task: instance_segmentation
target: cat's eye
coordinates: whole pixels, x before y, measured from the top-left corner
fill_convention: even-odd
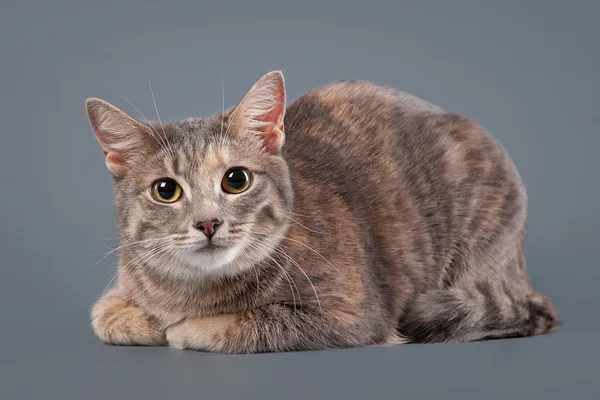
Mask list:
[[[241,193],[245,191],[250,187],[252,179],[252,174],[246,169],[237,167],[231,169],[226,172],[222,179],[222,187],[225,192],[232,194],[237,194]]]
[[[181,197],[182,191],[181,186],[173,180],[169,179],[162,179],[157,181],[153,184],[152,191],[153,197],[157,200],[164,203],[172,203],[176,201]]]

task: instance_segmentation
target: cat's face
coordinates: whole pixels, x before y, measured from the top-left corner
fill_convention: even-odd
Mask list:
[[[190,119],[177,123],[165,124],[136,121],[102,100],[90,99],[87,103],[91,124],[105,152],[107,166],[115,177],[116,201],[119,228],[127,254],[126,261],[171,274],[203,277],[232,275],[252,266],[266,257],[274,246],[281,241],[288,225],[288,213],[291,209],[292,193],[287,165],[279,154],[283,140],[283,118],[285,99],[282,75],[277,72],[265,75],[250,91],[239,106],[221,116],[203,119]]]

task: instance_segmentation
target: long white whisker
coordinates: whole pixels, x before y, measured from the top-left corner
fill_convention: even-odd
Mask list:
[[[151,259],[160,255],[159,260],[168,255],[168,251],[172,245],[177,240],[172,238],[173,235],[165,238],[150,239],[133,243],[131,244],[135,244],[152,240],[160,240],[167,239],[166,241],[153,246],[149,249],[140,253],[134,257],[126,264],[118,269],[109,281],[104,290],[102,296],[105,294],[113,281],[118,276],[126,276],[127,274],[131,274],[134,272],[127,270],[136,263],[148,263]]]
[[[170,243],[161,243],[155,246],[154,246],[146,251],[142,252],[131,259],[128,263],[123,266],[123,270],[126,270],[131,266],[138,263],[143,263],[146,258],[156,252],[166,247]]]
[[[101,263],[103,260],[111,254],[117,251],[121,248],[127,245],[127,243],[133,238],[129,238],[121,245],[116,248],[111,250],[102,256],[92,267],[94,267]]]
[[[318,216],[317,214],[310,214],[312,215],[296,213],[291,211],[284,211],[289,215],[295,215],[301,217],[312,218]]]
[[[149,87],[151,94],[152,99],[156,113],[158,119],[164,136],[164,140],[167,145],[168,145],[169,149],[169,151],[172,157],[175,158],[175,155],[172,147],[169,141],[163,125],[158,111],[156,102],[151,83],[150,78],[148,78]]]
[[[157,130],[153,127],[151,123],[139,109],[133,105],[133,103],[122,93],[111,85],[107,85],[112,89],[122,96],[130,105],[131,107],[135,109],[146,122],[149,127],[143,126],[146,130],[157,142],[165,151],[168,151],[165,144],[162,140],[162,138]],[[153,134],[156,133],[156,136]]]
[[[263,253],[267,257],[273,261],[280,269],[286,278],[290,287],[291,292],[293,299],[295,313],[297,313],[297,309],[296,298],[294,291],[294,287],[295,287],[299,297],[300,295],[299,289],[293,279],[280,263],[275,260],[268,252],[258,246],[258,243],[249,243],[250,247],[254,248],[254,249]]]
[[[292,218],[288,216],[285,217],[307,230],[315,233],[322,234],[331,234],[327,232],[322,232],[311,229]]]
[[[177,249],[173,252],[169,251],[173,249],[169,246],[166,246],[163,250],[155,255],[159,258],[156,261],[157,264],[161,266],[164,271],[164,265],[170,262],[171,261],[183,251],[182,249]],[[161,281],[162,283],[163,279],[161,276]],[[146,263],[150,261],[151,260],[147,260]],[[165,259],[166,256],[166,261]]]
[[[323,327],[325,327],[325,319],[324,315],[319,296],[318,295],[317,291],[312,281],[308,275],[302,267],[294,260],[290,257],[282,250],[281,251],[285,257],[289,259],[292,263],[294,265],[299,269],[306,278],[311,286],[315,296],[320,312],[323,323]]]
[[[100,260],[93,265],[91,266],[93,267],[97,266],[99,264],[107,257],[111,254],[121,249],[122,248],[130,246],[148,242],[160,240],[163,240],[171,238],[173,236],[169,235],[171,236],[161,238],[149,239],[133,242],[129,243],[132,238],[128,239],[122,244],[116,248],[112,249],[108,252],[103,255]]]
[[[289,258],[285,253],[278,249],[277,248],[278,243],[270,242],[273,246],[273,247],[266,246],[266,245],[260,242],[254,242],[255,245],[264,247],[265,251],[273,261],[275,261],[274,257],[267,252],[271,251],[280,256],[283,254],[286,258],[294,263],[295,263],[295,260]],[[302,309],[303,305],[301,295],[297,285],[296,284],[292,276],[289,272],[286,271],[288,275],[289,275],[293,282],[299,297],[300,309]],[[280,257],[279,260],[281,261]]]
[[[257,300],[260,300],[260,286],[259,273],[257,265],[253,264],[252,267],[253,271],[254,270],[256,278],[256,286],[257,284],[256,290],[256,294]]]
[[[142,253],[131,260],[124,266],[122,268],[123,271],[127,271],[129,267],[130,267],[137,263],[144,263],[148,261],[156,254],[158,254],[168,248],[173,242],[171,240],[166,242],[162,243],[153,247],[147,251]]]
[[[286,252],[281,249],[273,250],[284,256],[296,266],[303,274],[306,278],[311,286],[314,293],[320,311],[324,326],[325,326],[325,320],[319,297],[315,287],[310,278],[303,268],[290,256]],[[274,242],[264,238],[262,239],[272,244],[277,244]]]
[[[231,114],[229,118],[228,119],[228,126],[225,132],[225,137],[228,134],[234,120],[238,113],[241,108],[241,104],[239,104]]]
[[[222,97],[222,111],[221,120],[220,141],[221,146],[223,145],[224,137],[223,133],[224,121],[225,106],[224,91],[224,75],[222,74],[222,83],[221,87]]]
[[[102,293],[101,297],[104,296],[104,295],[115,278],[119,275],[119,271],[117,270],[112,276],[110,280],[109,280]]]
[[[239,254],[240,258],[248,265],[248,267],[254,271],[256,279],[256,296],[257,304],[259,300],[260,302],[260,282],[258,264],[254,262],[250,256],[249,255],[247,251],[244,251]]]
[[[333,268],[343,277],[350,282],[353,282],[348,278],[337,268],[316,250],[302,242],[294,239],[289,238],[285,236],[278,235],[261,232],[256,232],[252,231],[242,230],[242,231],[247,233],[254,234],[270,236],[279,238],[284,240],[288,240],[299,244],[307,248],[316,254],[321,258],[329,265]]]

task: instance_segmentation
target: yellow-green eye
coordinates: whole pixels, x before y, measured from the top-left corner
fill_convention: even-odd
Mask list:
[[[245,191],[249,188],[251,184],[252,176],[250,172],[246,169],[238,167],[228,170],[222,179],[222,187],[225,192],[232,194],[237,194],[241,193]]]
[[[155,182],[153,186],[152,191],[154,198],[159,201],[165,203],[172,203],[178,200],[182,194],[182,190],[179,184],[174,181],[170,179],[162,179]]]

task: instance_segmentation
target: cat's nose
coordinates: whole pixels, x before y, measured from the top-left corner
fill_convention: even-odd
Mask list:
[[[222,221],[217,219],[214,219],[210,221],[203,221],[194,223],[194,227],[201,231],[210,239],[214,236],[215,233],[218,228],[222,223]]]

